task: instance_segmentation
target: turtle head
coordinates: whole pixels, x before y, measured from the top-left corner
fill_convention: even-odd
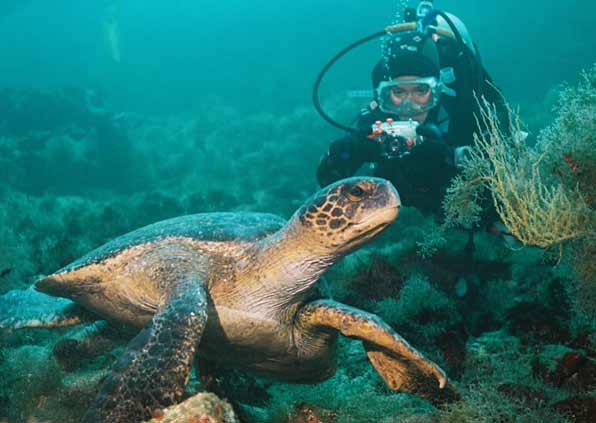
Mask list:
[[[358,247],[376,235],[396,219],[401,204],[398,193],[391,183],[385,179],[369,177],[354,177],[338,181],[324,188],[308,200],[296,213],[297,223],[314,238],[314,242],[321,246],[326,250],[344,254]]]

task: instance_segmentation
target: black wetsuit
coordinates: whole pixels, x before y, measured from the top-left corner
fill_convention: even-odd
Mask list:
[[[317,178],[320,185],[325,186],[337,180],[354,175],[364,163],[371,163],[374,175],[390,180],[397,188],[404,205],[410,205],[425,210],[436,210],[440,204],[446,183],[457,173],[453,162],[454,152],[454,147],[449,145],[442,139],[425,142],[417,146],[404,156],[390,158],[385,155],[383,148],[378,142],[368,139],[367,135],[371,133],[373,123],[378,120],[384,121],[390,116],[378,110],[373,110],[365,109],[359,116],[356,125],[361,134],[351,134],[332,143],[328,151],[321,160],[317,172]]]
[[[400,194],[402,204],[415,207],[424,212],[440,212],[445,191],[451,180],[458,172],[454,162],[454,149],[459,146],[472,145],[474,132],[478,130],[474,116],[478,108],[472,89],[473,79],[465,77],[465,66],[449,63],[460,69],[455,83],[456,97],[442,96],[440,105],[430,111],[425,123],[436,125],[440,130],[440,137],[436,139],[428,139],[423,143],[413,148],[409,154],[399,158],[386,158],[378,142],[370,140],[367,135],[371,133],[372,124],[378,120],[384,121],[388,117],[396,118],[384,113],[377,108],[373,110],[369,107],[361,112],[356,121],[357,134],[351,133],[333,142],[328,151],[322,158],[316,173],[319,185],[324,186],[337,180],[354,175],[364,163],[372,163],[374,167],[373,175],[391,180]],[[502,120],[507,118],[507,113],[502,96],[495,88],[488,74],[482,69],[482,78],[480,84],[484,97],[496,105]]]

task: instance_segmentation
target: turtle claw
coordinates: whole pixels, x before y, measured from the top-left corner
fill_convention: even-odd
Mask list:
[[[444,371],[432,362],[420,356],[418,360],[414,360],[410,357],[406,358],[390,352],[366,341],[364,344],[369,360],[390,389],[401,392],[405,392],[422,397],[436,406],[460,400],[461,396],[453,384],[448,381]]]

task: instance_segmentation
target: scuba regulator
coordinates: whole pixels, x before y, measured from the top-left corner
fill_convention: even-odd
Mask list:
[[[482,65],[476,48],[463,22],[453,15],[434,8],[433,0],[421,0],[416,8],[405,8],[404,13],[404,22],[392,25],[356,41],[339,51],[322,69],[316,79],[313,87],[312,100],[315,108],[322,118],[335,127],[356,134],[361,133],[357,129],[337,122],[322,109],[319,99],[319,87],[328,70],[341,58],[356,47],[378,38],[402,32],[416,31],[422,34],[432,34],[439,38],[454,39],[459,49],[458,54],[463,57],[469,75],[473,75],[475,79],[472,84],[475,92],[481,95],[483,79]],[[372,133],[367,137],[381,143],[385,157],[401,157],[409,153],[412,148],[424,141],[424,138],[416,133],[418,123],[414,121],[395,121],[390,118],[385,122],[376,122],[372,127]]]

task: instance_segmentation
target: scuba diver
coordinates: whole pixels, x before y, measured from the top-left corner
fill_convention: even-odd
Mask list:
[[[508,124],[508,111],[504,100],[481,63],[477,48],[471,40],[462,22],[454,16],[434,9],[431,1],[422,0],[417,9],[406,9],[406,22],[388,28],[353,44],[335,56],[320,74],[313,92],[314,105],[324,118],[336,126],[348,131],[347,135],[333,142],[320,161],[316,174],[319,185],[325,186],[339,179],[354,175],[365,163],[370,163],[374,175],[390,180],[399,190],[403,205],[416,207],[421,211],[441,214],[441,204],[447,187],[465,159],[466,146],[473,144],[473,133],[478,130],[475,114],[478,110],[477,98],[483,96],[496,107],[500,119]],[[322,110],[318,101],[318,86],[326,71],[345,53],[356,46],[382,35],[386,37],[382,57],[371,70],[374,99],[357,117],[354,127],[344,126],[333,120]]]

